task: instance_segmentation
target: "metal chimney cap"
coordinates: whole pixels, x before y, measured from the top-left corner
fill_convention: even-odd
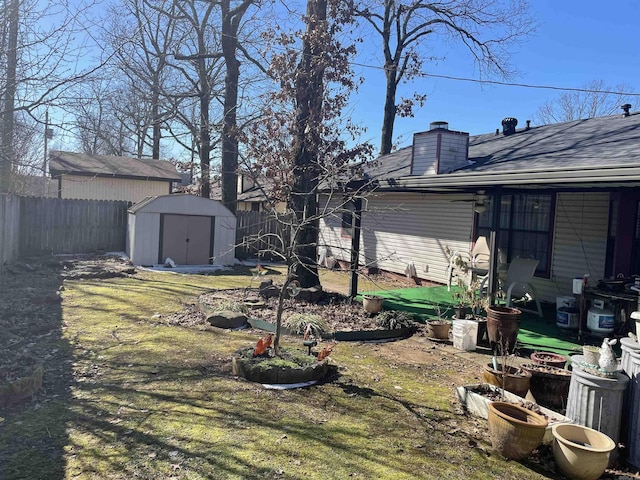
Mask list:
[[[627,103],[622,105],[621,108],[623,110],[624,114],[624,116],[629,116],[630,114],[630,110],[632,106],[632,105]]]
[[[507,136],[516,133],[516,127],[518,123],[517,119],[513,117],[507,117],[502,120],[503,131],[503,135]]]

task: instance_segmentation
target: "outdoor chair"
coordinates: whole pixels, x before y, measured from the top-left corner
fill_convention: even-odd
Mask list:
[[[454,251],[449,260],[449,265],[447,269],[448,291],[450,291],[454,278],[460,278],[469,286],[474,279],[480,284],[487,278],[489,270],[490,258],[490,251],[486,237],[480,235],[477,239],[471,252]],[[503,271],[506,261],[502,252],[498,249],[498,272]]]
[[[536,292],[535,288],[531,282],[539,261],[534,259],[528,259],[517,257],[510,263],[503,285],[506,295],[506,307],[512,307],[514,298],[525,298],[525,305],[528,300],[535,301],[537,310],[534,310],[518,307],[520,310],[536,314],[542,318],[543,316],[541,305]]]

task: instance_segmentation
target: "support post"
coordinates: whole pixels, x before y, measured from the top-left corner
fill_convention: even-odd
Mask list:
[[[498,290],[498,258],[499,260],[498,247],[499,226],[500,218],[501,202],[502,194],[501,187],[496,187],[493,192],[492,199],[492,209],[491,230],[489,238],[489,249],[490,253],[489,266],[489,271],[488,288],[487,293],[489,297],[489,303],[491,306],[495,305],[495,295]]]
[[[351,264],[349,296],[351,299],[358,295],[358,276],[357,272],[359,259],[359,253],[361,229],[362,202],[362,198],[356,196],[353,200],[354,209],[353,212],[353,216],[351,250]]]

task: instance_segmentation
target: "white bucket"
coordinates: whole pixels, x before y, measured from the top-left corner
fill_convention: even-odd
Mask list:
[[[467,351],[476,351],[477,339],[478,322],[471,320],[452,320],[452,328],[453,346],[457,349]]]

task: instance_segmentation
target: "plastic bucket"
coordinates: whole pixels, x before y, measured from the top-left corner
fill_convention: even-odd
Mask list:
[[[452,320],[452,328],[453,346],[457,349],[467,351],[475,351],[477,344],[477,337],[478,323],[472,320]]]

